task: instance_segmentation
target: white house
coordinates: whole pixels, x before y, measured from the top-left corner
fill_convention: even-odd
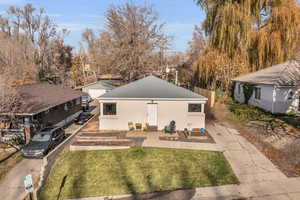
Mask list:
[[[100,130],[129,130],[128,124],[129,122],[136,123],[142,123],[144,127],[147,124],[152,127],[157,127],[158,130],[161,130],[173,120],[175,121],[177,130],[183,130],[186,128],[190,129],[195,128],[205,128],[205,122],[204,105],[208,99],[189,90],[182,88],[163,80],[153,76],[150,76],[117,88],[99,97],[98,99],[100,103],[100,111],[99,124]]]
[[[234,99],[240,103],[245,103],[245,98],[243,84],[250,84],[254,87],[252,95],[248,102],[250,104],[261,108],[272,113],[279,113],[300,112],[300,92],[299,88],[300,74],[300,64],[296,61],[292,60],[287,62],[269,67],[265,69],[252,73],[238,77],[232,80],[235,82],[234,95]]]
[[[115,88],[116,87],[104,81],[99,81],[97,82],[96,82],[86,85],[81,88],[82,92],[84,92],[88,94],[92,99],[96,99],[98,97]]]

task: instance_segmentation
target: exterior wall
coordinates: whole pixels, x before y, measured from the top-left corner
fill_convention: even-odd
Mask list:
[[[100,96],[106,93],[107,91],[104,89],[96,89],[88,88],[84,88],[83,87],[82,92],[88,93],[91,98],[94,99],[95,99]]]
[[[236,82],[234,90],[234,99],[238,102],[242,104],[243,103],[245,103],[245,99],[243,91],[243,89],[240,84],[240,82]],[[238,89],[240,86],[240,92],[239,94]]]
[[[275,113],[280,113],[299,112],[298,107],[299,109],[299,98],[300,92],[297,93],[295,88],[291,87],[278,87],[271,85],[257,85],[257,87],[261,88],[261,99],[259,100],[254,98],[254,91],[252,96],[249,101],[249,104],[252,105],[256,106],[270,112]],[[239,95],[238,90],[238,86],[239,88],[240,84],[239,82],[236,82],[234,92],[234,98],[237,102],[241,103],[245,103],[245,98],[243,92],[243,88],[241,87],[240,91],[241,91]],[[294,93],[293,99],[289,100],[288,98],[290,91],[293,91]]]
[[[174,120],[176,123],[176,130],[182,130],[185,128],[205,128],[205,116],[204,112],[200,113],[188,113],[188,103],[203,103],[202,108],[202,112],[204,109],[204,102],[194,101],[164,101],[138,100],[119,100],[115,101],[111,100],[101,100],[100,103],[101,104],[100,109],[99,126],[100,130],[128,130],[128,122],[141,123],[145,126],[147,122],[147,103],[158,103],[157,112],[158,130],[163,130],[166,125],[169,125],[170,121]],[[106,103],[116,103],[117,111],[117,115],[113,116],[103,116],[102,107],[102,103]]]
[[[270,85],[258,85],[255,87],[261,88],[261,99],[255,99],[255,97],[254,90],[249,102],[249,104],[263,109],[267,111],[272,112],[273,106],[273,104],[274,86]]]
[[[255,98],[254,90],[250,99],[249,100],[248,104],[253,105],[257,107],[261,108],[267,111],[272,112],[274,86],[272,85],[265,85],[259,84],[255,86],[262,89],[261,90],[261,98],[260,100],[256,99]],[[237,102],[241,103],[245,103],[245,98],[242,86],[240,89],[240,93],[238,93],[238,87],[240,87],[240,82],[236,82],[234,92],[234,98]]]
[[[276,101],[274,105],[274,112],[277,113],[284,113],[295,112],[299,112],[298,107],[299,109],[299,98],[300,92],[296,93],[296,88],[290,87],[277,87],[276,90]],[[288,99],[289,95],[289,94],[291,91],[295,94],[294,95],[292,99]]]

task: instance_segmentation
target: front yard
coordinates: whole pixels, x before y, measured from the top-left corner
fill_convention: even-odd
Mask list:
[[[137,147],[125,150],[89,151],[78,151],[65,153],[60,156],[46,183],[39,194],[39,199],[62,199],[99,196],[126,194],[146,193],[156,191],[213,186],[239,183],[228,163],[221,152],[216,152],[154,148],[145,148]]]

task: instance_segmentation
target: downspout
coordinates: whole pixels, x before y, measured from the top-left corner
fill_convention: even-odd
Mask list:
[[[277,86],[275,84],[273,90],[273,94],[272,107],[272,114],[274,114],[274,104],[276,100],[276,90]]]

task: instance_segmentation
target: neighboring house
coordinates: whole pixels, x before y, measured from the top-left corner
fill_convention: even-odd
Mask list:
[[[145,127],[147,123],[150,127],[155,127],[159,130],[161,130],[173,120],[176,122],[177,130],[183,130],[186,128],[190,129],[195,128],[205,128],[205,119],[204,106],[208,99],[189,90],[182,88],[163,80],[153,76],[149,76],[131,83],[117,88],[99,97],[100,109],[99,126],[100,130],[129,130],[128,123],[140,123]]]
[[[232,80],[235,82],[234,95],[234,99],[240,103],[245,103],[245,98],[243,84],[251,84],[254,88],[252,95],[248,103],[261,108],[272,113],[279,113],[300,112],[300,87],[299,83],[300,79],[300,64],[296,61],[292,60],[287,62],[280,64],[252,73],[238,77]]]
[[[0,113],[1,116],[15,115],[16,119],[12,122],[0,122],[0,134],[1,132],[3,137],[7,133],[18,130],[24,137],[25,135],[27,141],[32,136],[33,132],[43,128],[50,125],[63,126],[68,123],[76,117],[82,112],[81,102],[81,98],[85,93],[68,88],[56,85],[52,85],[44,83],[38,83],[36,84],[32,84],[24,85],[16,87],[16,91],[20,96],[22,100],[22,105],[20,110],[16,113]]]
[[[86,85],[81,88],[82,92],[89,94],[89,96],[93,99],[95,99],[100,96],[110,91],[116,87],[104,81],[97,81],[97,82]]]

